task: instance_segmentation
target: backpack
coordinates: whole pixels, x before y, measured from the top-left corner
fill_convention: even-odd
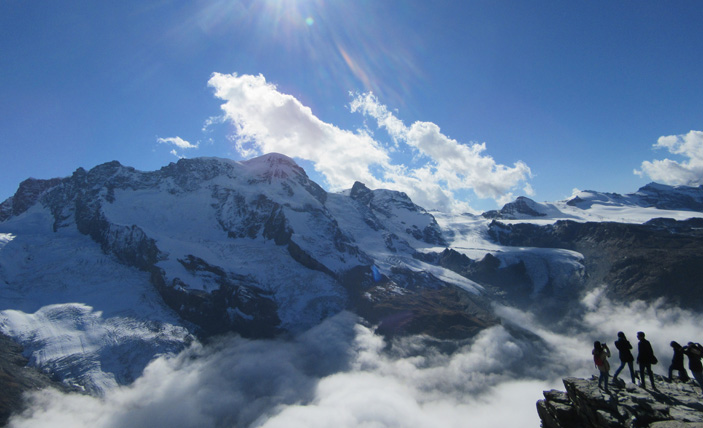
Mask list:
[[[597,353],[593,355],[593,359],[596,366],[599,367],[603,365],[603,361],[600,357],[600,353]]]
[[[694,356],[699,359],[703,356],[703,347],[699,344],[697,343],[690,347],[690,353]]]

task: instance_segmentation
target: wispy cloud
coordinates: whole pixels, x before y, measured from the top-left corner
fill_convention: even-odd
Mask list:
[[[193,144],[177,136],[176,137],[162,138],[157,138],[157,143],[167,144],[171,144],[176,146],[182,149],[193,149],[199,147],[199,143]]]
[[[175,146],[179,149],[185,150],[188,149],[196,149],[199,147],[199,143],[193,144],[177,136],[173,137],[163,138],[157,137],[157,142],[160,144],[167,144]],[[181,154],[175,149],[170,150],[170,154],[171,154],[179,159],[185,158],[185,156]]]
[[[691,130],[688,134],[663,136],[658,139],[657,143],[652,146],[656,149],[666,149],[669,153],[682,156],[687,159],[681,162],[669,159],[642,162],[641,169],[633,172],[641,176],[645,175],[654,181],[671,185],[681,185],[698,186],[703,184],[703,131],[697,131]]]
[[[351,102],[351,110],[376,119],[379,127],[387,131],[393,141],[385,144],[375,140],[368,130],[348,131],[322,121],[294,97],[280,92],[262,76],[214,73],[208,84],[215,89],[215,96],[226,102],[221,106],[225,118],[236,126],[235,145],[238,152],[246,157],[269,152],[280,152],[289,156],[312,161],[316,170],[324,176],[333,191],[351,187],[354,181],[361,181],[373,188],[387,188],[405,192],[418,204],[425,207],[447,210],[466,210],[470,208],[467,201],[457,197],[457,192],[473,190],[479,198],[492,198],[499,201],[512,198],[512,191],[522,184],[526,193],[531,194],[532,190],[527,181],[532,175],[527,165],[519,161],[510,167],[496,163],[493,158],[485,154],[486,143],[463,144],[442,134],[438,125],[430,122],[416,122],[408,127],[370,93],[358,95]],[[421,163],[413,167],[406,166],[394,158],[395,154],[403,149],[414,151]]]

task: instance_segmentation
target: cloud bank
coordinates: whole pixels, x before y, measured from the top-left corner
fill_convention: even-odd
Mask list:
[[[243,156],[247,157],[270,152],[277,152],[313,162],[315,170],[323,175],[332,190],[350,188],[356,180],[372,188],[386,188],[405,192],[420,206],[445,210],[466,210],[470,207],[457,196],[457,192],[471,190],[480,198],[492,198],[502,203],[513,198],[511,191],[521,185],[529,195],[532,191],[527,181],[531,176],[530,168],[521,161],[510,167],[498,164],[491,157],[484,154],[486,143],[465,145],[444,135],[436,124],[429,122],[416,122],[409,127],[395,116],[370,93],[357,95],[351,103],[351,110],[377,120],[378,127],[388,132],[393,142],[382,143],[374,139],[370,131],[363,129],[354,131],[344,130],[322,121],[294,97],[280,92],[262,76],[214,73],[208,83],[215,91],[215,96],[225,102],[221,106],[225,119],[235,125],[234,147]],[[414,153],[420,165],[414,168],[394,161],[394,155],[406,149]]]
[[[645,161],[641,164],[641,169],[633,171],[638,175],[647,176],[654,181],[671,185],[699,186],[703,184],[703,131],[696,131],[692,130],[688,134],[663,136],[658,139],[657,143],[652,146],[656,149],[666,149],[669,153],[682,156],[687,159],[681,162],[669,159]]]
[[[529,314],[510,307],[495,307],[502,324],[484,330],[470,341],[429,347],[426,337],[408,337],[389,344],[352,314],[343,312],[292,340],[247,340],[236,337],[224,338],[204,346],[198,343],[175,357],[160,357],[149,365],[142,376],[130,386],[115,388],[101,398],[45,390],[31,394],[32,405],[26,412],[11,419],[11,427],[150,427],[154,426],[189,427],[401,427],[494,427],[539,425],[535,404],[545,389],[563,388],[560,379],[565,376],[589,377],[595,374],[590,351],[594,340],[613,342],[621,329],[636,345],[635,332],[645,330],[661,363],[654,367],[655,372],[665,374],[670,353],[669,341],[700,341],[701,314],[667,307],[662,300],[649,304],[639,301],[620,305],[608,300],[600,290],[594,290],[583,299],[584,317],[577,320],[581,326],[554,330],[554,325],[541,325]]]

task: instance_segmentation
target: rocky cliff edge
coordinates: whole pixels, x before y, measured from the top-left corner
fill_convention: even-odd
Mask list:
[[[613,427],[662,428],[703,428],[703,398],[700,387],[692,382],[669,382],[660,376],[655,376],[657,390],[653,390],[648,381],[646,389],[628,382],[624,383],[620,380],[617,384],[610,383],[610,394],[598,388],[598,379],[594,377],[590,379],[570,378],[563,379],[566,391],[549,390],[544,392],[545,399],[537,401],[537,409],[544,428],[606,428]]]

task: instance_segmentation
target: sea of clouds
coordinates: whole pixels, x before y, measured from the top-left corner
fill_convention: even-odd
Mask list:
[[[508,307],[495,306],[502,323],[484,330],[466,342],[440,342],[417,336],[387,341],[352,313],[343,312],[295,338],[275,340],[249,340],[234,336],[223,337],[206,344],[196,343],[178,355],[159,357],[147,366],[142,376],[129,386],[118,387],[99,397],[46,390],[32,393],[28,410],[11,418],[11,427],[149,427],[158,426],[183,427],[475,427],[540,426],[535,406],[544,389],[563,389],[561,378],[567,376],[589,377],[596,374],[590,353],[594,339],[613,343],[618,331],[624,331],[636,349],[636,331],[645,331],[660,361],[654,372],[665,374],[671,354],[668,342],[700,341],[703,315],[667,306],[660,300],[652,304],[636,301],[626,304],[613,303],[599,289],[588,294],[582,301],[584,313],[564,326],[542,324],[528,313]],[[611,362],[617,364],[616,352]]]

